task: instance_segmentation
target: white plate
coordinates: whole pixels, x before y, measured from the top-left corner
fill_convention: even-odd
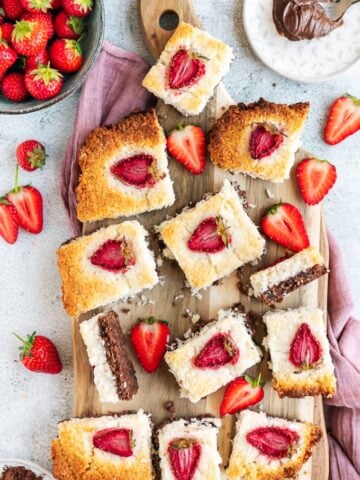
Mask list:
[[[244,0],[243,11],[243,21],[247,37],[252,48],[256,54],[264,64],[281,75],[294,80],[305,82],[317,82],[326,80],[343,73],[360,60],[360,4],[353,6],[346,14],[344,18],[344,25],[336,29],[327,36],[313,40],[291,41],[278,34],[273,20],[272,13],[273,0]]]
[[[43,476],[43,480],[54,480],[54,479],[50,472],[49,472],[38,465],[31,462],[18,459],[10,458],[0,458],[0,472],[1,474],[5,466],[23,466],[33,471],[35,474]]]

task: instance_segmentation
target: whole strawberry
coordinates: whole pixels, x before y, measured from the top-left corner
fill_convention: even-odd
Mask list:
[[[0,41],[0,79],[4,76],[5,72],[16,62],[18,56],[16,52],[9,46],[7,42],[3,41]]]
[[[35,55],[31,56],[25,58],[25,70],[27,71],[36,69],[40,66],[43,66],[48,64],[50,60],[49,54],[47,49],[45,49],[39,53]]]
[[[27,88],[29,92],[35,99],[42,100],[49,99],[54,97],[59,94],[62,88],[63,84],[63,77],[59,71],[47,65],[45,66],[41,66],[34,70],[27,71],[25,75],[25,83]]]
[[[25,78],[24,74],[16,72],[7,74],[3,77],[1,84],[1,93],[8,99],[14,102],[20,102],[24,100],[28,97],[28,92],[25,85]]]
[[[46,153],[44,145],[36,140],[27,140],[18,145],[16,152],[17,161],[20,167],[27,171],[33,171],[44,166],[46,158]]]
[[[51,65],[63,73],[73,73],[79,70],[82,65],[84,60],[82,50],[80,43],[74,40],[64,39],[56,39],[52,44],[50,48],[50,57]]]
[[[20,1],[21,0],[3,0],[2,3],[2,7],[5,13],[5,17],[9,19],[10,20],[17,20],[20,18],[24,11],[23,7]]]
[[[62,0],[62,4],[64,9],[69,15],[73,15],[82,17],[86,16],[90,14],[93,8],[93,0]]]
[[[45,29],[50,40],[53,37],[54,33],[53,19],[51,13],[45,13],[40,11],[35,13],[27,12],[24,13],[21,18],[22,20],[31,21],[37,21],[41,23]]]
[[[44,336],[36,335],[36,331],[29,335],[28,335],[26,340],[23,339],[16,334],[13,334],[22,342],[22,346],[18,348],[21,350],[20,358],[23,365],[29,370],[33,372],[52,374],[56,374],[60,373],[62,369],[62,364],[57,349],[51,340]]]
[[[16,23],[12,35],[12,43],[15,50],[20,54],[26,56],[32,56],[44,50],[48,41],[48,31],[41,22],[33,20],[32,21],[22,20]]]
[[[12,30],[13,32],[14,25],[10,23],[5,22],[0,25],[0,40],[4,40],[9,43],[11,42]]]
[[[50,0],[20,0],[21,4],[22,4],[23,8],[29,12],[46,12],[50,9],[52,8],[52,1]]]
[[[70,15],[63,10],[58,13],[54,21],[54,26],[56,35],[60,38],[71,39],[76,40],[84,33],[85,23],[83,18]]]

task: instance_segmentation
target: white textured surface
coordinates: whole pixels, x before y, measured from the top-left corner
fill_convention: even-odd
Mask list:
[[[70,231],[61,203],[58,189],[60,165],[72,126],[78,96],[74,95],[58,105],[31,115],[15,117],[0,116],[0,156],[1,160],[0,193],[11,187],[14,168],[14,153],[17,144],[24,139],[35,137],[47,144],[49,155],[48,162],[43,172],[20,174],[25,183],[30,181],[43,192],[45,203],[45,230],[39,237],[21,233],[18,243],[13,247],[0,243],[1,285],[0,292],[0,331],[2,342],[0,352],[0,417],[1,423],[0,454],[34,460],[48,467],[50,463],[49,454],[50,439],[56,434],[56,421],[71,416],[72,400],[71,340],[70,322],[60,304],[60,285],[54,253],[58,245],[69,237]],[[270,100],[289,102],[310,100],[312,107],[310,117],[303,138],[304,147],[336,164],[340,178],[326,203],[326,216],[329,227],[335,234],[343,250],[348,270],[351,288],[355,298],[358,314],[360,310],[360,257],[358,253],[360,226],[355,209],[359,205],[360,163],[359,149],[360,133],[335,147],[328,147],[322,140],[322,133],[328,108],[335,97],[347,92],[360,97],[359,77],[360,64],[346,77],[316,85],[296,83],[280,77],[263,66],[250,51],[241,23],[242,2],[237,0],[193,0],[201,21],[210,33],[234,47],[236,58],[225,80],[225,84],[235,101],[251,102],[262,96]],[[54,377],[31,374],[17,363],[17,342],[10,332],[15,331],[21,334],[31,333],[34,329],[53,338],[59,348],[64,364],[64,372]],[[150,58],[142,37],[136,0],[106,0],[106,36],[110,41]]]

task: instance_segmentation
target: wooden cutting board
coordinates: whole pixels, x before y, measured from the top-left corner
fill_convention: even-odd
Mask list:
[[[234,177],[214,167],[208,162],[205,173],[197,177],[192,175],[174,160],[170,160],[170,171],[174,184],[177,201],[173,207],[156,212],[152,212],[138,216],[138,220],[151,232],[150,245],[159,256],[159,249],[153,237],[153,227],[190,202],[196,202],[207,192],[217,191],[225,178],[235,179],[247,193],[251,206],[250,215],[257,225],[264,210],[280,200],[293,203],[302,211],[312,245],[319,247],[325,259],[328,259],[328,247],[322,207],[307,207],[301,200],[294,176],[281,186],[239,175]],[[184,275],[175,263],[165,260],[158,270],[165,280],[164,284],[134,299],[131,304],[119,302],[110,306],[119,313],[123,331],[128,332],[138,317],[155,316],[169,321],[173,339],[181,335],[193,324],[185,314],[186,309],[206,319],[215,318],[217,311],[240,301],[249,310],[261,314],[268,309],[258,302],[241,294],[236,285],[238,280],[235,273],[220,284],[207,290],[200,299],[194,298],[184,286]],[[222,397],[222,390],[195,405],[179,397],[177,384],[164,365],[154,374],[148,376],[140,367],[129,345],[129,353],[134,362],[139,382],[139,392],[132,401],[120,402],[115,405],[100,403],[93,383],[92,370],[89,365],[85,348],[80,334],[78,321],[73,320],[73,342],[75,387],[74,416],[103,414],[141,408],[152,413],[154,422],[160,421],[169,415],[165,407],[166,402],[173,401],[177,417],[210,413],[218,415],[219,403]],[[180,19],[201,27],[190,0],[140,0],[140,11],[146,42],[156,60],[172,32],[161,28],[159,21],[164,12],[175,12]],[[322,398],[293,399],[279,399],[277,394],[270,386],[271,375],[267,367],[267,359],[265,355],[260,369],[267,382],[263,408],[269,414],[314,422],[321,425],[325,434]],[[199,124],[208,132],[216,118],[220,117],[233,101],[221,83],[202,115],[185,119],[175,110],[159,101],[157,111],[161,123],[166,133],[180,122]],[[326,312],[327,302],[327,277],[292,294],[280,305],[285,308],[302,306],[319,307]],[[315,450],[313,460],[307,463],[298,479],[324,480],[328,478],[328,446],[326,436]],[[231,446],[230,438],[233,434],[234,418],[226,418],[219,439],[219,446],[226,466]],[[282,247],[269,242],[267,253],[257,267],[248,267],[246,274],[279,258],[283,252]],[[90,233],[102,226],[120,222],[125,219],[120,218],[114,222],[108,221],[85,224],[82,232]],[[257,339],[260,344],[264,332],[257,332]],[[299,151],[297,161],[305,156],[307,152]],[[269,200],[266,188],[275,196]],[[254,367],[252,374],[259,371],[259,367]],[[162,25],[168,21],[166,16],[162,21]],[[82,316],[80,321],[90,317]]]

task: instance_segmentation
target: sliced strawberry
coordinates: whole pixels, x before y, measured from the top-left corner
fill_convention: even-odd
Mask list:
[[[287,203],[281,203],[272,206],[266,213],[262,220],[262,228],[265,234],[272,240],[295,252],[298,252],[310,246],[309,240],[301,213],[294,205]]]
[[[312,369],[322,357],[322,349],[320,343],[311,330],[308,324],[304,323],[299,327],[291,344],[289,359],[293,365],[304,370]]]
[[[327,123],[325,129],[325,140],[329,145],[334,145],[339,143],[349,136],[360,130],[360,99],[347,94],[337,99],[331,107]]]
[[[254,447],[258,449],[261,453],[269,457],[279,459],[290,456],[295,443],[299,440],[299,436],[296,432],[284,427],[270,426],[266,427],[260,427],[248,433],[246,437],[247,441]]]
[[[181,163],[191,172],[196,175],[202,174],[205,168],[206,160],[206,150],[205,133],[199,126],[189,125],[184,126],[180,124],[177,128],[172,131],[167,138],[167,147],[171,156]]]
[[[253,159],[262,159],[270,155],[280,147],[283,142],[284,138],[283,134],[275,127],[269,124],[255,124],[255,126],[251,133],[250,140],[250,154]]]
[[[169,85],[171,89],[177,89],[191,86],[198,82],[201,77],[205,74],[206,68],[202,58],[194,52],[189,52],[183,48],[178,51],[173,57],[170,64],[169,75]]]
[[[201,445],[197,439],[187,438],[179,438],[171,441],[168,447],[168,453],[170,460],[171,469],[176,480],[192,480],[198,468],[202,452],[202,448]]]
[[[114,175],[124,183],[140,189],[147,187],[153,187],[164,175],[159,172],[156,165],[156,159],[150,155],[144,154],[140,154],[129,158],[121,160],[113,165],[110,170]]]
[[[220,217],[211,217],[202,221],[192,234],[187,244],[188,248],[193,251],[199,252],[218,253],[227,247],[231,242],[231,238],[228,227],[226,227],[222,218]]]
[[[115,273],[125,273],[129,268],[135,264],[135,259],[133,251],[129,243],[124,239],[120,240],[109,240],[100,246],[91,257],[90,261],[93,265],[98,266],[105,270]]]
[[[8,243],[13,244],[16,242],[18,234],[18,221],[16,211],[13,205],[4,198],[0,198],[0,234],[4,239]]]
[[[298,182],[302,196],[305,202],[310,205],[314,205],[320,203],[335,183],[337,178],[336,167],[327,161],[314,158],[308,158],[303,160],[298,164],[296,172]]]
[[[240,377],[231,382],[226,388],[225,393],[220,408],[220,415],[224,416],[228,414],[234,414],[242,410],[261,402],[264,396],[264,391],[263,387],[265,382],[261,380],[261,373],[256,379],[249,376]]]
[[[133,456],[132,434],[132,430],[120,428],[110,428],[98,431],[97,431],[93,437],[93,443],[94,447],[106,452],[123,457],[129,457]]]
[[[217,369],[228,364],[236,364],[239,358],[240,352],[230,333],[219,333],[212,337],[206,344],[200,352],[194,359],[193,363],[197,368],[208,369]]]
[[[149,373],[153,373],[159,366],[165,353],[170,334],[169,328],[167,322],[150,317],[150,318],[139,320],[137,324],[132,328],[131,335],[131,341],[139,360],[144,369]]]

